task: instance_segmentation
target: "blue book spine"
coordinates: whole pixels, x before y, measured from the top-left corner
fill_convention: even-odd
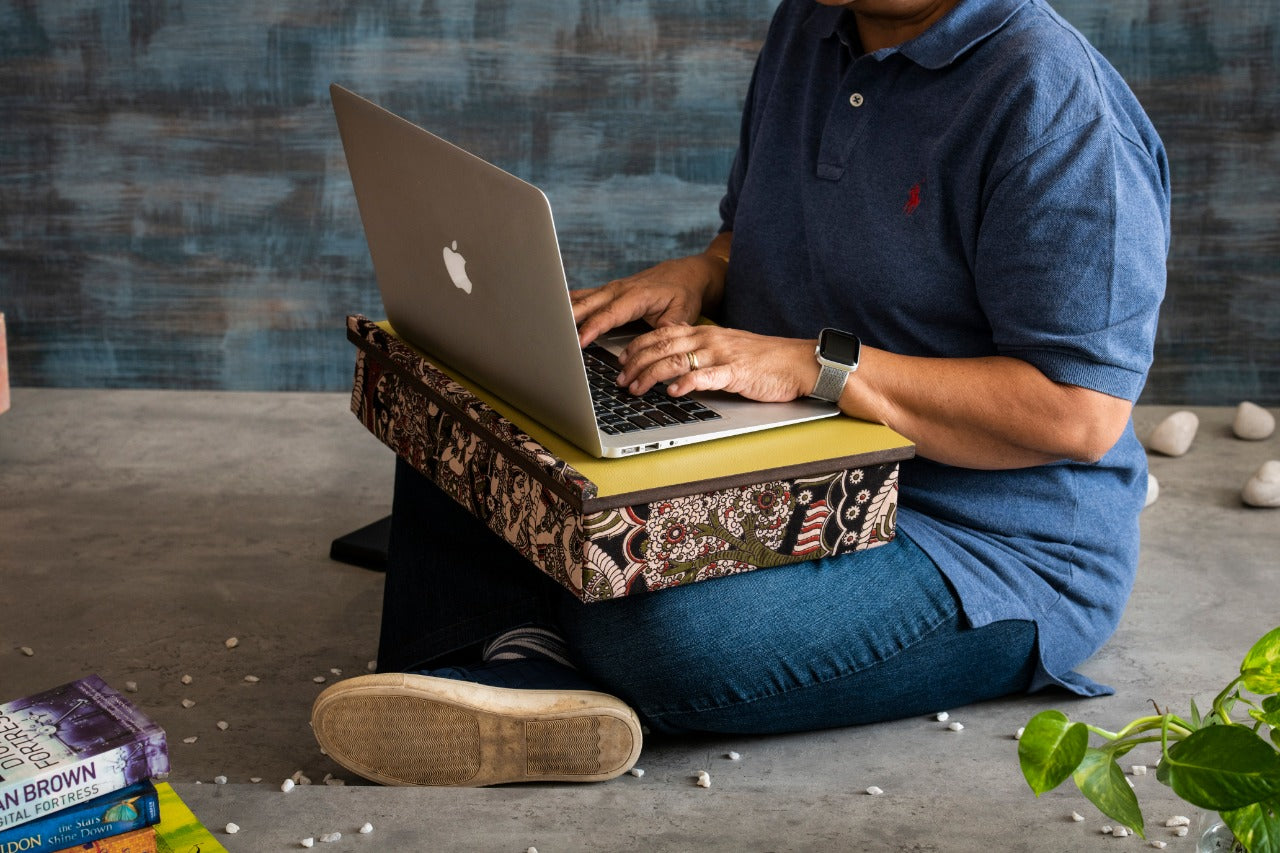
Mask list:
[[[0,833],[0,853],[27,853],[31,851],[57,851],[98,839],[121,834],[158,823],[160,816],[157,790],[149,779],[119,790],[82,802]]]

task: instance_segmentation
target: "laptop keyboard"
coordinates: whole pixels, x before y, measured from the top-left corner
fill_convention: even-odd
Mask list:
[[[616,379],[621,367],[615,356],[605,348],[593,343],[584,348],[583,354],[591,389],[597,422],[602,432],[611,435],[616,435],[681,424],[719,419],[721,415],[705,405],[696,401],[671,397],[666,394],[664,385],[656,385],[644,395],[636,396],[616,384]]]

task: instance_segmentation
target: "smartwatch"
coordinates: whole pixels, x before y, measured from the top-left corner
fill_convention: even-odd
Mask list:
[[[820,368],[819,377],[810,396],[831,402],[838,402],[849,375],[858,369],[860,357],[861,343],[858,337],[852,334],[832,328],[824,328],[820,334],[815,352],[815,356]]]

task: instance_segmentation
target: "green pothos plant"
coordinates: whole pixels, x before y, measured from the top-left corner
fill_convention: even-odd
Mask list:
[[[1189,714],[1182,716],[1156,706],[1154,714],[1136,719],[1114,732],[1083,722],[1072,722],[1059,710],[1046,710],[1035,715],[1026,726],[1017,748],[1023,775],[1037,796],[1056,787],[1071,776],[1082,794],[1102,812],[1145,838],[1145,828],[1138,800],[1117,760],[1142,743],[1159,743],[1161,751],[1155,777],[1187,803],[1218,813],[1248,853],[1280,853],[1280,694],[1280,626],[1263,636],[1245,655],[1238,674],[1215,698],[1208,713],[1202,714],[1192,699]],[[1236,711],[1240,707],[1247,709],[1247,716]]]

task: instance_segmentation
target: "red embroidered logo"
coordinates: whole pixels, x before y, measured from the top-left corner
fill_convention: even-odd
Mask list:
[[[921,187],[918,182],[910,188],[908,200],[903,206],[903,211],[905,215],[909,215],[913,214],[920,204],[921,198]]]

